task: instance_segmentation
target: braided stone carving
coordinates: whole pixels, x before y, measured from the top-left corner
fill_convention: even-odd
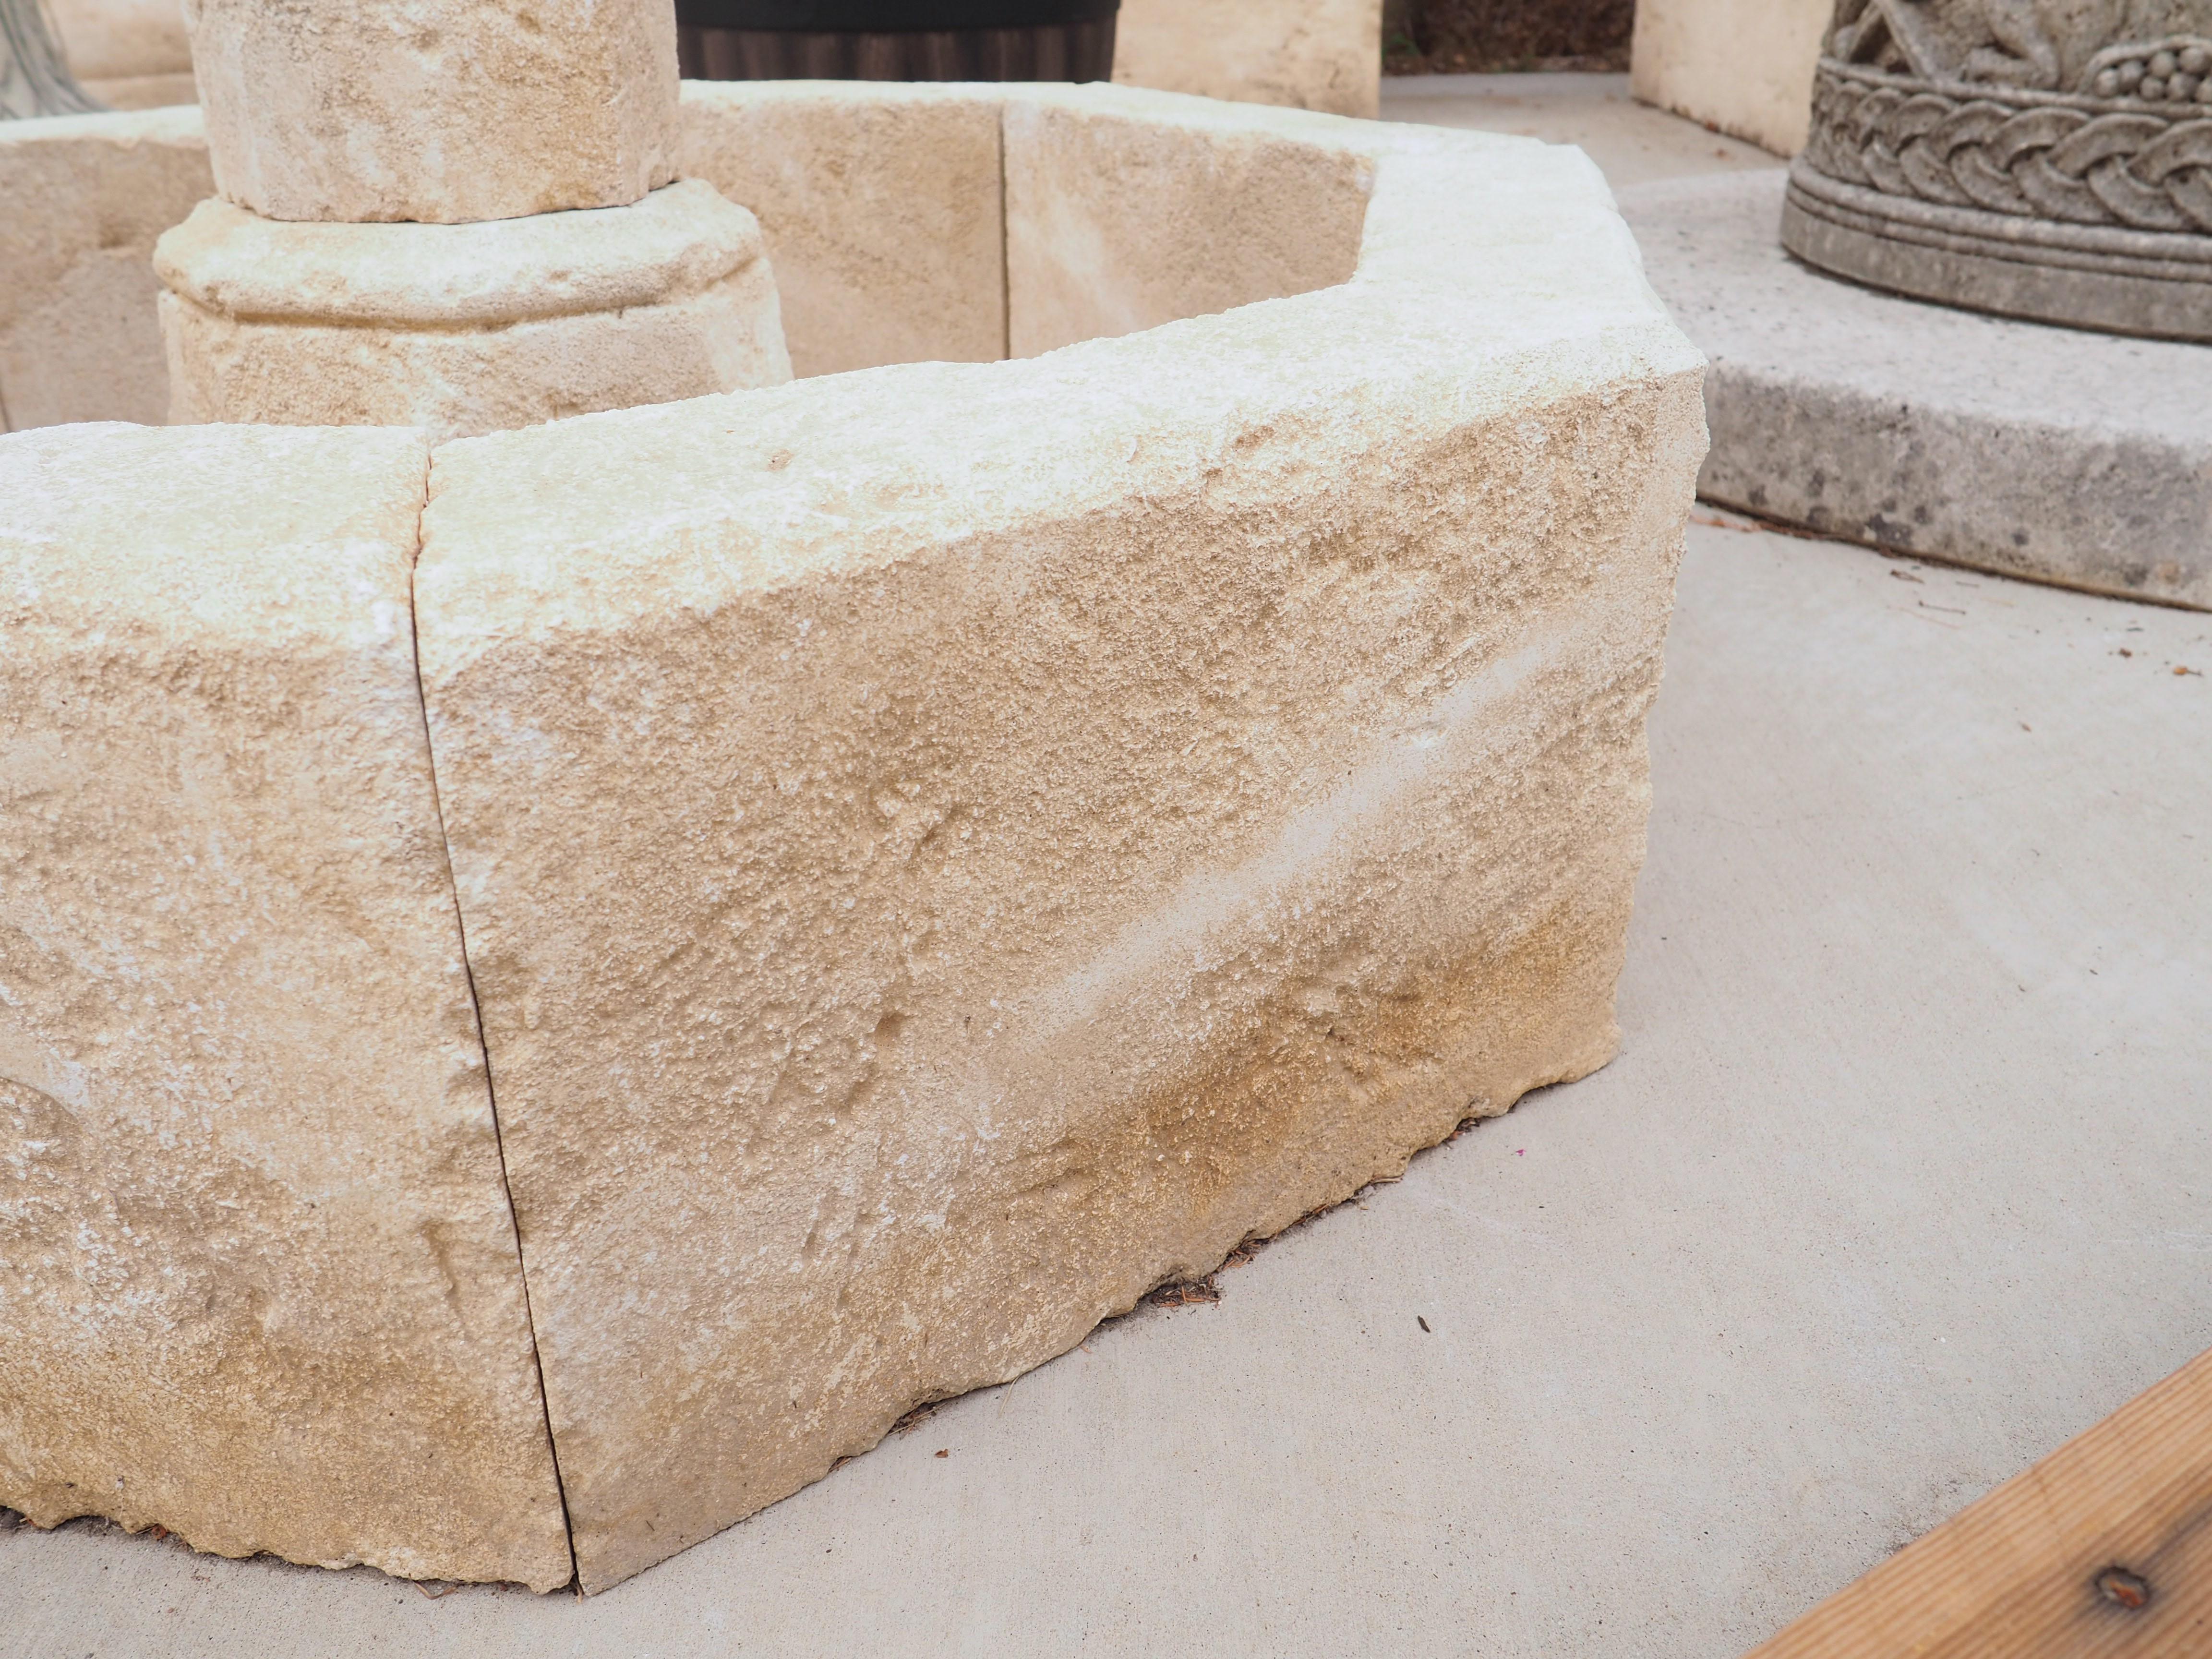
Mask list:
[[[2212,339],[2212,0],[1840,0],[1817,75],[1810,141],[1794,168],[1783,229],[1785,245],[1808,262],[1863,281],[1954,303],[2121,331]]]

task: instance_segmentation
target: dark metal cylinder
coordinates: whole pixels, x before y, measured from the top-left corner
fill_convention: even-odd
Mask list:
[[[1118,0],[678,0],[679,69],[686,78],[729,80],[818,78],[893,81],[1097,81],[1110,77]]]

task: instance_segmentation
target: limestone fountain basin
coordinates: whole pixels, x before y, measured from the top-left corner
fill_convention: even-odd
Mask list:
[[[918,1404],[1019,1376],[1144,1295],[1390,1173],[1464,1121],[1603,1065],[1647,810],[1644,732],[1704,434],[1698,359],[1653,296],[1598,172],[1576,150],[1111,88],[797,85],[687,89],[684,167],[758,216],[799,380],[439,444],[408,428],[71,426],[0,437],[0,1498],[41,1525],[94,1513],[215,1550],[433,1577],[605,1588],[818,1479]]]

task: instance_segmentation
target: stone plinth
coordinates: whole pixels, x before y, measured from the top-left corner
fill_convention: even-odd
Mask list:
[[[173,422],[416,425],[444,437],[533,423],[574,414],[778,384],[791,378],[773,283],[757,221],[703,183],[667,185],[635,205],[453,226],[290,223],[262,218],[221,200],[204,203],[156,246]]]
[[[2212,341],[2212,0],[2168,0],[2082,8],[2064,15],[1983,0],[1839,0],[1816,80],[1810,141],[1794,168],[1782,226],[1784,245],[1810,264],[1879,287],[1973,308],[2120,333]]]
[[[1773,235],[1787,178],[1778,171],[1652,184],[1620,192],[1622,210],[1640,239],[1652,285],[1710,359],[1705,400],[1712,444],[1699,482],[1699,495],[1837,538],[2095,592],[2212,611],[2212,346],[2110,335],[1978,314],[1840,282],[1788,257]]]
[[[898,365],[442,444],[414,487],[422,549],[414,575],[351,587],[305,568],[325,607],[387,598],[410,619],[440,826],[499,1110],[498,1133],[580,1583],[600,1589],[815,1480],[920,1403],[1021,1374],[1143,1295],[1400,1168],[1461,1122],[1605,1064],[1649,793],[1644,734],[1703,436],[1698,359],[1656,301],[1597,171],[1575,150],[1100,88],[999,92],[1006,261],[966,317],[1002,318],[1024,360]],[[295,678],[81,678],[91,718],[152,726],[160,687],[296,736],[277,761],[170,769],[161,811],[221,810],[371,882],[401,811],[325,824],[285,816],[383,732],[307,720]],[[426,1044],[418,1024],[286,957],[326,915],[279,882],[225,919],[221,961],[159,981],[144,1042],[180,1049],[167,1110],[228,1099],[182,1027],[204,981],[258,987],[255,946],[374,1043]],[[185,492],[101,451],[136,444],[195,466],[203,433],[75,434],[77,483],[23,473],[0,506],[40,557],[76,558],[40,516],[58,490],[101,491],[104,539],[137,548],[173,512],[253,549],[266,539],[231,473]],[[889,169],[884,143],[946,106],[862,85],[764,90],[792,143],[786,209],[835,201],[842,168]],[[12,1430],[39,1456],[137,1387],[133,1353],[169,1342],[173,1310],[118,1302],[108,1348]],[[176,1462],[177,1503],[258,1517],[265,1490],[219,1448]],[[441,1187],[390,1224],[397,1285],[422,1240],[475,1239],[477,1194]],[[53,1194],[55,1234],[100,1196],[43,1121],[6,1151]],[[67,1060],[97,1049],[99,1002],[57,1000],[40,1040]],[[467,1575],[542,1580],[535,1535],[506,1539]],[[120,883],[107,938],[154,925],[167,896]],[[0,787],[37,799],[43,750],[0,745]],[[187,612],[234,565],[161,562]],[[30,862],[3,900],[36,919],[64,876]],[[508,1263],[459,1253],[455,1301],[513,1281]],[[386,455],[412,439],[362,430],[311,434],[332,454]],[[222,1158],[301,1132],[244,1118]],[[325,1032],[272,1021],[256,1063]],[[417,1127],[363,1083],[352,1116]],[[10,1060],[64,1130],[76,1108]],[[486,1337],[482,1386],[503,1388],[508,1351]],[[866,273],[851,243],[823,247],[823,269]],[[893,270],[883,292],[946,296]],[[269,1421],[300,1419],[277,1378]],[[398,1308],[394,1347],[427,1340]],[[50,646],[20,653],[37,686]],[[450,966],[412,969],[442,996]],[[53,1364],[44,1334],[16,1363]]]
[[[278,7],[262,0],[198,0],[191,15],[192,48],[216,182],[223,197],[268,217],[289,220],[469,222],[629,204],[672,179],[677,78],[673,13],[665,0],[545,0],[522,8],[451,0],[311,0]]]
[[[200,1549],[341,1565],[365,1560],[401,1575],[567,1582],[570,1568],[514,1233],[416,688],[410,580],[429,456],[418,434],[75,426],[0,439],[0,1498],[43,1526],[88,1512],[173,1530]]]

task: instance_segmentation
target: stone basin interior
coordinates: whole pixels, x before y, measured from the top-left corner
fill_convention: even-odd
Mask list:
[[[802,378],[914,361],[981,362],[1030,356],[1085,339],[1118,335],[1342,283],[1354,273],[1374,172],[1364,157],[1229,120],[1195,118],[1173,128],[1133,120],[1054,121],[1048,108],[975,88],[873,88],[863,103],[798,84],[686,83],[682,172],[706,180],[760,218],[777,283],[795,376]]]
[[[1341,283],[1353,273],[1374,170],[1366,157],[1283,131],[1218,118],[1189,100],[1172,131],[1131,119],[1069,128],[996,88],[885,84],[855,95],[808,83],[684,83],[681,105],[681,175],[705,180],[762,221],[795,374],[801,378],[900,362],[997,361]],[[0,196],[23,209],[0,233],[0,431],[102,418],[161,423],[169,404],[150,253],[156,240],[214,192],[199,109],[182,107],[13,123],[0,133]]]

